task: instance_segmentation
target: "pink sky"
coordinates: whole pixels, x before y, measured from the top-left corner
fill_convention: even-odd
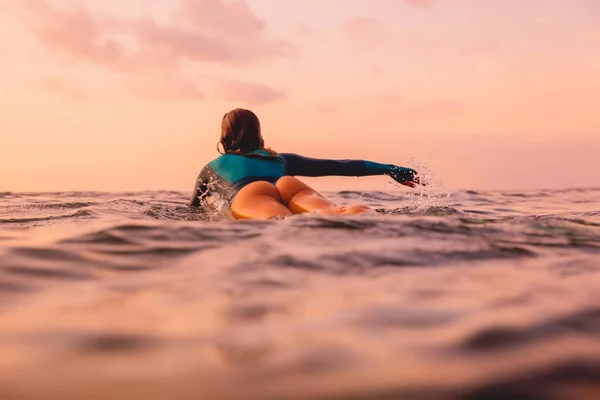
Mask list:
[[[231,108],[247,107],[259,114],[267,144],[277,150],[318,157],[357,158],[406,165],[411,157],[427,164],[449,188],[507,189],[600,186],[600,2],[593,0],[377,0],[352,2],[345,0],[24,0],[0,3],[0,127],[3,149],[0,159],[0,191],[190,189],[198,170],[217,155],[215,148],[222,115]],[[332,180],[312,181],[320,190],[332,187]],[[373,179],[370,187],[384,189],[382,180]],[[352,189],[353,181],[343,179],[343,186]]]

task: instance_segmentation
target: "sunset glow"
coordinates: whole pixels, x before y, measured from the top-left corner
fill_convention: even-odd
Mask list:
[[[427,164],[449,188],[486,189],[554,188],[600,185],[600,2],[593,0],[374,0],[355,2],[344,0],[128,0],[101,0],[57,1],[23,0],[0,5],[0,90],[2,146],[0,191],[189,189],[202,166],[215,157],[221,116],[232,107],[247,107],[260,116],[267,145],[277,150],[331,158],[361,158],[404,165],[412,158]],[[381,180],[374,179],[372,185],[381,186]]]

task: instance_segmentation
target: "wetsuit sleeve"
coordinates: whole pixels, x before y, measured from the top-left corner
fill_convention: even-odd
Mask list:
[[[290,153],[283,153],[279,154],[284,160],[287,175],[298,176],[316,177],[327,176],[361,176],[388,175],[400,182],[412,180],[416,175],[415,171],[409,168],[400,167],[392,164],[382,164],[370,161],[360,160],[335,160],[310,158]]]
[[[206,173],[207,167],[205,167],[200,173],[197,178],[196,182],[195,182],[191,197],[187,203],[188,206],[195,207],[200,207],[200,199],[205,196],[208,190],[208,182],[206,178]]]

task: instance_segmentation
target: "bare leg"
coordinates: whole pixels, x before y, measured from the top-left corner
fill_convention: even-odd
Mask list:
[[[241,189],[234,199],[231,206],[232,215],[237,219],[265,219],[275,217],[285,217],[293,214],[287,207],[283,205],[278,191],[274,185],[265,181],[258,181],[250,184]]]
[[[372,211],[369,207],[361,205],[357,205],[346,207],[340,207],[301,181],[294,177],[289,176],[285,176],[277,180],[276,187],[280,194],[282,203],[288,207],[294,214],[310,212],[318,212],[324,214],[345,214],[343,213],[357,214]]]

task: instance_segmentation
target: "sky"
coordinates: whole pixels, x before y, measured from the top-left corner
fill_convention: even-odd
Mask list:
[[[542,189],[600,186],[600,2],[592,0],[287,0],[0,0],[0,191],[127,190],[191,190],[198,171],[215,156],[223,113],[236,107],[250,108],[259,116],[267,146],[279,151],[335,159],[356,158],[408,166],[427,167],[447,187],[457,189]],[[353,188],[354,180],[310,179],[318,189]],[[361,188],[383,189],[384,178],[360,178]]]

